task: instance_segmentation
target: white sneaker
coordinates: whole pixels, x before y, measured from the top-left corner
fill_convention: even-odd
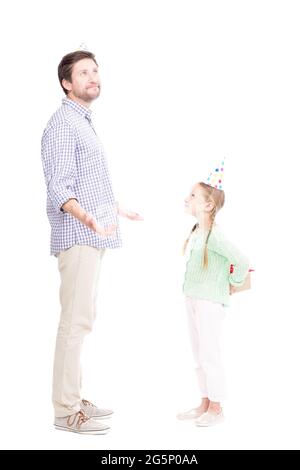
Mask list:
[[[85,414],[83,410],[81,410],[73,415],[62,417],[55,417],[54,425],[56,429],[61,430],[73,432],[83,434],[106,434],[110,429],[107,425],[101,424],[97,421],[90,418]]]
[[[190,420],[198,418],[204,414],[204,411],[200,411],[198,408],[194,408],[185,412],[179,413],[176,417],[180,420]]]
[[[97,419],[104,418],[108,418],[112,416],[113,415],[113,411],[108,409],[103,409],[99,408],[95,405],[88,401],[89,400],[82,399],[80,404],[81,408],[89,418]]]
[[[219,414],[213,413],[208,411],[198,418],[195,422],[196,425],[202,427],[207,427],[222,423],[225,419],[222,410]]]

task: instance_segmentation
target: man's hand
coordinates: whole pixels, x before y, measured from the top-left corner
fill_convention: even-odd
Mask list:
[[[110,236],[116,231],[117,225],[112,225],[106,228],[103,227],[97,224],[97,222],[93,216],[87,213],[84,222],[84,224],[89,228],[98,234],[102,236],[106,237]]]
[[[135,212],[127,210],[123,208],[118,205],[118,214],[123,217],[130,219],[128,220],[138,221],[142,221],[144,220],[142,216]]]
[[[72,198],[65,203],[62,207],[63,211],[69,213],[83,224],[89,228],[96,233],[104,237],[110,236],[116,231],[117,225],[112,225],[106,228],[103,227],[97,224],[97,222],[93,216],[85,212],[85,211],[80,205],[76,199]]]
[[[129,219],[129,220],[138,221],[142,221],[144,220],[142,216],[135,212],[129,211],[128,210],[125,214],[125,217]]]

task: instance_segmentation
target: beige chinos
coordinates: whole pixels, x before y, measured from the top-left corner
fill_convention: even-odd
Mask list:
[[[60,273],[61,281],[59,294],[61,306],[61,315],[57,334],[53,376],[53,403],[56,417],[62,417],[76,413],[80,409],[81,393],[81,372],[80,359],[83,340],[85,335],[91,331],[96,315],[96,306],[100,268],[105,249],[84,245],[75,245],[58,254],[58,268]]]

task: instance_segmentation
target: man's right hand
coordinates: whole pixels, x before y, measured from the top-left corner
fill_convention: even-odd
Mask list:
[[[100,235],[105,237],[113,235],[116,230],[117,226],[118,225],[112,225],[106,228],[103,227],[97,224],[97,222],[93,216],[89,214],[86,214],[85,220],[83,222],[85,225],[96,233]]]
[[[96,233],[104,237],[110,236],[116,231],[117,225],[112,225],[106,228],[98,225],[97,222],[93,216],[85,212],[85,210],[83,209],[75,198],[70,198],[62,207],[63,211],[69,213],[83,224],[89,228]]]

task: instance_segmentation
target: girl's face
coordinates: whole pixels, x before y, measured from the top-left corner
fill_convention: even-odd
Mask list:
[[[198,184],[193,186],[189,195],[185,200],[185,212],[198,218],[202,213],[209,213],[213,208],[213,202],[208,202],[205,198],[204,193],[200,185]]]

